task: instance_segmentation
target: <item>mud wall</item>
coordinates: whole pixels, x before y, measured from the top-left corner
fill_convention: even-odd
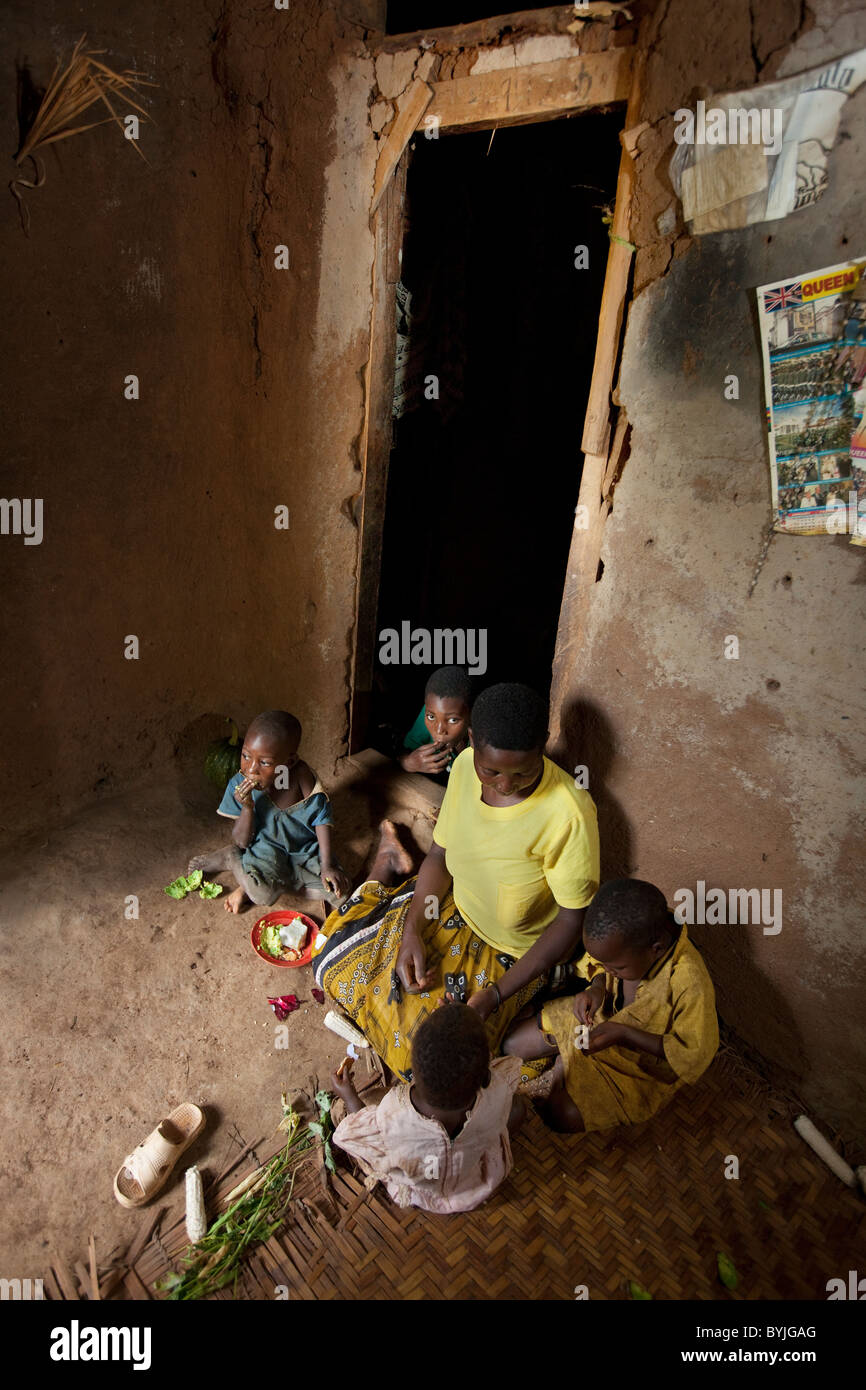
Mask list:
[[[0,706],[25,796],[8,799],[1,819],[15,832],[74,814],[85,802],[151,767],[168,767],[181,730],[207,712],[245,720],[262,707],[287,706],[303,720],[305,754],[325,775],[342,749],[351,647],[356,530],[350,499],[357,493],[372,249],[368,212],[374,153],[367,112],[373,67],[361,43],[380,6],[363,0],[340,6],[313,0],[278,11],[273,3],[116,7],[98,0],[87,8],[88,39],[111,67],[143,72],[159,84],[147,90],[139,156],[115,125],[106,125],[58,144],[46,153],[44,186],[26,193],[32,223],[25,237],[15,201],[4,189],[0,234],[6,277],[2,496],[44,499],[43,543],[25,546],[21,536],[1,536],[4,652]],[[7,63],[0,107],[7,157],[18,147],[14,59],[43,87],[59,54],[68,55],[85,26],[77,5],[53,0],[38,9],[20,0],[4,8],[2,26]],[[287,246],[289,269],[275,269],[274,247]],[[139,399],[125,399],[125,378],[138,376]],[[278,505],[289,509],[289,530],[274,528]],[[127,637],[138,637],[139,659],[126,659]]]
[[[619,395],[632,426],[631,450],[605,527],[599,576],[583,612],[569,615],[583,640],[561,652],[555,678],[565,755],[587,765],[601,811],[604,876],[628,873],[656,882],[670,897],[678,887],[782,889],[782,931],[766,935],[762,925],[694,926],[716,982],[720,1014],[791,1082],[811,1107],[850,1139],[866,1141],[866,1034],[862,916],[864,632],[866,556],[844,537],[773,537],[761,566],[771,512],[754,286],[865,253],[866,196],[859,173],[866,150],[866,90],[849,99],[829,166],[829,189],[815,206],[779,221],[690,241],[682,232],[665,173],[673,146],[670,113],[700,96],[795,73],[866,44],[866,14],[862,5],[766,5],[676,0],[659,7],[642,35],[649,48],[635,197],[636,297],[629,311]],[[739,400],[724,399],[726,374],[739,377]],[[739,660],[725,659],[725,636],[739,637]]]

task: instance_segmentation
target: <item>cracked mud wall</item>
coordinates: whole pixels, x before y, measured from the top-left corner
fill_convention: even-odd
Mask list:
[[[658,221],[672,200],[666,177],[673,111],[698,96],[752,85],[758,60],[762,79],[794,73],[866,44],[865,7],[815,4],[801,16],[799,4],[722,6],[678,0],[658,6],[648,67],[636,191],[637,296],[629,311],[619,395],[632,426],[631,449],[604,532],[601,574],[583,614],[568,615],[584,639],[561,651],[555,686],[570,765],[586,763],[600,805],[604,876],[631,874],[657,883],[670,897],[681,886],[782,888],[783,931],[765,936],[760,925],[696,926],[693,931],[716,981],[720,1015],[788,1080],[817,1115],[855,1142],[866,1142],[866,1039],[862,875],[864,856],[864,637],[866,557],[844,537],[773,537],[750,599],[748,595],[772,516],[754,286],[864,253],[866,91],[849,100],[829,163],[829,189],[815,206],[783,220],[698,239],[659,234]],[[739,375],[739,400],[724,400],[724,377]],[[740,660],[724,659],[724,638],[738,635]],[[695,30],[706,36],[705,58],[700,60]]]
[[[357,492],[372,257],[368,209],[374,159],[367,112],[373,69],[361,41],[380,6],[365,0],[339,7],[316,0],[278,12],[271,3],[112,6],[97,0],[87,11],[88,39],[116,69],[132,67],[157,81],[144,103],[154,119],[140,131],[146,165],[110,125],[63,142],[46,157],[47,183],[29,194],[31,236],[24,237],[11,194],[3,205],[2,254],[7,270],[3,496],[44,498],[44,540],[38,547],[2,536],[4,663],[1,698],[6,732],[25,764],[26,797],[2,818],[14,833],[64,818],[148,768],[169,767],[178,732],[205,712],[246,719],[265,706],[286,706],[301,718],[305,756],[327,777],[343,747],[358,531],[342,502]],[[84,27],[78,6],[57,0],[40,7],[14,0],[1,19],[5,50],[44,85],[59,54],[68,54]],[[0,100],[6,153],[18,147],[12,60]],[[124,377],[139,376],[140,400],[124,400]],[[140,660],[124,660],[124,638],[139,637]],[[290,530],[274,529],[276,506],[289,507]],[[288,246],[289,270],[274,269],[274,247]]]

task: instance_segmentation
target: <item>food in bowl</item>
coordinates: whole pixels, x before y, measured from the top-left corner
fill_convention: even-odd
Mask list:
[[[259,940],[260,949],[267,955],[276,960],[296,962],[302,958],[303,954],[302,946],[306,933],[306,928],[303,922],[298,920],[289,924],[282,924],[270,923],[262,929]],[[284,944],[284,936],[287,925],[292,927],[297,926],[300,930],[297,938],[294,933],[290,936],[290,940],[298,939],[298,946]]]

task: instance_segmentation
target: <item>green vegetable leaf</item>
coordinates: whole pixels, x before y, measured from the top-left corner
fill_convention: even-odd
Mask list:
[[[203,878],[203,871],[199,869],[190,874],[185,880],[186,886],[188,891],[193,891],[201,886]]]
[[[332,1173],[336,1173],[336,1165],[333,1156],[331,1145],[329,1141],[325,1139],[324,1144],[324,1158],[326,1169]]]
[[[331,1108],[331,1096],[327,1091],[321,1090],[316,1093],[315,1100],[320,1112],[324,1112],[324,1114],[330,1114]]]
[[[717,1252],[717,1262],[719,1279],[724,1286],[729,1289],[736,1289],[739,1283],[739,1277],[733,1262],[728,1255],[722,1252]]]
[[[653,1295],[634,1280],[630,1280],[628,1284],[629,1292],[631,1298],[636,1301],[653,1301]]]
[[[177,900],[185,898],[187,891],[186,880],[183,876],[174,881],[164,889],[164,893]]]
[[[207,900],[216,898],[222,894],[223,890],[223,886],[204,880],[199,893],[200,898]]]
[[[169,1292],[174,1289],[177,1285],[183,1282],[183,1276],[173,1271],[170,1271],[154,1284],[154,1288],[162,1292]]]
[[[319,1138],[323,1138],[323,1127],[319,1122],[308,1122],[308,1130]]]

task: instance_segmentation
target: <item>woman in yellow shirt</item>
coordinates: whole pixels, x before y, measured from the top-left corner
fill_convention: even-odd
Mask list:
[[[416,878],[389,887],[410,866],[392,833],[386,831],[370,878],[328,919],[323,930],[327,939],[314,957],[315,981],[348,1011],[380,1056],[406,1080],[411,1076],[411,1040],[418,1027],[446,994],[475,1008],[485,1025],[493,1051],[522,1006],[542,988],[552,967],[580,953],[583,913],[599,886],[599,855],[596,810],[590,795],[544,755],[548,714],[546,702],[526,685],[506,684],[492,687],[477,698],[471,715],[470,745],[454,762],[431,848]]]

